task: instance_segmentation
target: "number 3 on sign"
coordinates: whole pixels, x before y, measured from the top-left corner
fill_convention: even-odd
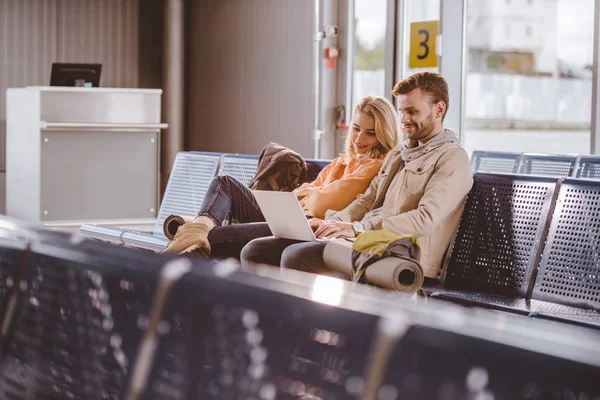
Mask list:
[[[436,51],[436,40],[438,33],[438,21],[411,22],[410,45],[409,68],[437,67],[438,63],[438,59]]]

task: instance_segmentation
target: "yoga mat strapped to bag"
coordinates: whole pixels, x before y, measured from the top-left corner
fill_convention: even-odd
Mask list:
[[[170,240],[172,240],[176,233],[178,228],[182,225],[191,222],[197,217],[193,216],[181,216],[172,214],[168,216],[165,220],[163,224],[163,232],[165,236]]]
[[[402,240],[406,239],[397,235],[393,236],[385,235],[387,240],[370,246],[360,246],[368,240],[373,244],[372,240],[375,234],[364,236],[368,233],[364,233],[359,236],[360,241],[352,242],[342,239],[331,240],[324,249],[324,261],[327,267],[350,277],[355,281],[363,281],[384,288],[394,290],[399,293],[412,294],[420,289],[424,281],[424,273],[413,251],[412,256],[408,254],[402,256],[386,255],[387,244],[391,244],[390,239]],[[356,263],[365,254],[371,254],[375,256],[365,268],[360,268],[360,262]],[[367,249],[367,253],[358,254],[355,248]],[[377,235],[381,238],[381,234]]]

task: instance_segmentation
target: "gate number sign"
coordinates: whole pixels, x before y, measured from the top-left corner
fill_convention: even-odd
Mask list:
[[[438,33],[438,21],[424,21],[411,23],[410,38],[409,68],[438,67],[438,59],[436,51],[436,40]]]

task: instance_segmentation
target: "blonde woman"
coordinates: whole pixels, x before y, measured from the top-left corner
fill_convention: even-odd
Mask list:
[[[307,216],[316,221],[323,218],[327,210],[341,210],[367,189],[371,181],[378,173],[387,152],[398,144],[400,139],[398,118],[393,106],[387,99],[377,96],[367,96],[359,102],[354,111],[346,142],[345,152],[323,169],[314,182],[304,184],[294,191]],[[181,226],[165,252],[170,253],[190,253],[203,257],[211,256],[216,258],[239,257],[241,249],[251,240],[272,235],[251,191],[247,186],[230,176],[217,176],[210,185],[198,215],[193,222]],[[238,224],[221,226],[230,215]]]

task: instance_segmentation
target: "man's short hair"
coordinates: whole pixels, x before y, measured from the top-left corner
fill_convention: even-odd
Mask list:
[[[446,111],[442,117],[442,121],[444,119],[449,107],[449,91],[447,82],[441,74],[432,72],[417,72],[402,80],[395,85],[392,92],[393,97],[408,93],[415,89],[420,88],[430,99],[431,104],[435,104],[441,101],[445,103],[446,107]]]

